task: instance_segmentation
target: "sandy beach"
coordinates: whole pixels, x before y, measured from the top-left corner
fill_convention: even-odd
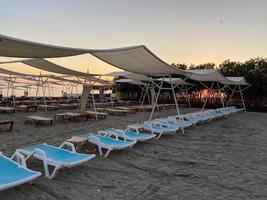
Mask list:
[[[223,119],[186,129],[185,134],[165,136],[160,139],[138,144],[129,150],[112,152],[108,158],[98,157],[85,164],[74,168],[61,170],[54,180],[49,180],[43,176],[35,180],[33,184],[27,184],[1,192],[0,200],[27,200],[44,199],[49,200],[62,199],[66,200],[105,199],[160,199],[164,200],[189,199],[267,199],[267,126],[266,113],[256,113],[248,112],[231,116],[227,119]],[[67,124],[56,124],[52,126],[45,126],[35,127],[23,124],[22,118],[25,113],[20,113],[1,115],[1,119],[10,118],[15,119],[16,123],[12,132],[0,132],[0,151],[9,156],[18,148],[45,142],[49,144],[58,145],[67,138],[79,134],[111,127],[118,128],[125,128],[127,124],[141,122],[148,119],[149,113],[140,113],[130,114],[125,117],[117,116],[110,116],[106,119],[97,121],[92,119],[87,122],[74,122]],[[27,167],[43,172],[42,164],[32,159]],[[156,112],[156,116],[166,116],[174,114],[174,110]],[[42,115],[52,116],[54,112],[42,113]],[[188,112],[188,108],[181,111]]]

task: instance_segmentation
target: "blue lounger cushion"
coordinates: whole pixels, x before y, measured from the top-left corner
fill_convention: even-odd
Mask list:
[[[96,156],[93,154],[82,154],[73,152],[60,148],[52,146],[45,144],[39,144],[37,145],[36,145],[24,148],[22,150],[26,151],[29,153],[33,152],[35,149],[39,149],[45,152],[46,155],[49,159],[61,164],[61,165],[68,166],[75,165],[76,163],[80,163],[85,162]]]
[[[9,188],[28,182],[40,176],[41,174],[40,172],[36,172],[29,169],[17,163],[2,155],[0,155],[0,190],[8,189]]]
[[[101,143],[102,144],[108,146],[112,146],[110,147],[121,149],[121,148],[125,148],[131,146],[135,144],[136,143],[132,141],[128,141],[118,140],[111,138],[102,136],[95,134],[90,133],[86,134],[80,135],[78,137],[84,138],[88,138],[90,142],[97,144],[98,141],[94,138],[95,137],[97,137]],[[90,136],[94,136],[94,137],[90,137]]]
[[[107,133],[111,132],[111,133],[113,132],[118,134],[119,136],[122,131],[123,133],[126,137],[126,139],[131,140],[136,140],[143,141],[151,139],[156,137],[156,135],[154,134],[150,134],[138,133],[128,130],[123,130],[111,128],[109,129],[107,129],[103,131]]]

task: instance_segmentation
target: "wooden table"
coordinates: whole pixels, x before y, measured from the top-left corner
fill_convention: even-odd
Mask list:
[[[85,117],[87,121],[89,117],[89,115],[85,113],[84,114],[72,112],[64,112],[66,113],[61,113],[55,114],[55,121],[57,121],[60,117],[64,123],[68,123],[70,120],[74,120],[80,117]]]
[[[50,125],[54,124],[53,123],[53,119],[52,118],[44,117],[37,115],[32,115],[30,116],[25,116],[24,119],[24,123],[30,122],[35,126],[37,127],[39,124],[45,122],[49,124]]]
[[[8,132],[12,131],[13,125],[14,125],[14,121],[12,120],[1,120],[0,123],[0,125],[9,125],[9,127]]]
[[[84,146],[89,144],[87,138],[82,138],[75,136],[73,136],[73,137],[67,140],[69,142],[73,144],[74,144],[76,151],[80,153],[85,153],[94,154],[96,153],[96,149],[94,145],[94,148],[91,149],[83,148]]]
[[[35,113],[37,110],[37,106],[35,105],[19,105],[21,106],[17,106],[17,110],[20,111],[28,112],[32,109]]]

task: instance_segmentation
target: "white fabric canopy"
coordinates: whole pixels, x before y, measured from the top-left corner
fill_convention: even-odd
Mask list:
[[[223,84],[226,85],[248,85],[246,86],[251,85],[246,81],[245,77],[224,77],[227,78],[223,81],[219,81]]]
[[[57,46],[38,43],[19,39],[14,38],[2,35],[0,35],[0,56],[12,57],[31,58],[45,58],[62,57],[79,55],[84,54],[89,52],[91,50],[83,49],[71,48],[65,47],[61,47]]]
[[[168,64],[152,53],[149,49],[142,45],[139,46],[122,48],[102,50],[85,49],[61,47],[57,46],[38,43],[14,38],[6,36],[0,35],[0,56],[14,57],[29,58],[46,58],[61,57],[78,55],[82,54],[89,53],[98,58],[114,66],[124,70],[142,74],[153,75],[176,74],[184,74],[184,71],[176,68]]]
[[[21,62],[32,67],[47,71],[55,73],[70,75],[79,76],[91,76],[93,75],[81,72],[74,70],[69,69],[53,63],[46,60],[37,58],[38,59],[32,59],[23,61]]]
[[[92,76],[98,76],[95,74],[90,74],[69,69],[53,63],[46,60],[37,58],[38,59],[23,59],[12,61],[0,62],[0,64],[7,64],[16,63],[20,62],[35,68],[51,72],[56,73],[67,75],[71,76],[71,77],[75,76],[79,76],[85,79],[89,79],[94,82],[96,82],[100,84],[106,84],[109,82],[108,81],[98,78]],[[4,74],[23,76],[41,76],[39,75],[34,75],[26,74],[15,72],[3,69],[3,74],[5,70],[6,73]],[[53,75],[41,75],[44,76],[52,78],[57,77]],[[0,73],[2,73],[1,71],[0,69]],[[68,82],[72,82],[71,80]]]
[[[195,70],[184,70],[190,74],[186,75],[191,79],[197,81],[205,82],[206,81],[224,81],[225,79],[225,78],[218,70],[212,69],[199,69]]]
[[[81,82],[78,81],[67,79],[53,75],[34,75],[22,73],[8,70],[1,68],[0,69],[0,74],[13,75],[12,78],[19,78],[28,80],[33,81],[35,81],[36,80],[32,77],[46,77],[51,79],[63,81],[68,82],[77,83],[77,84]],[[62,85],[62,84],[57,82],[51,81],[48,82],[55,84]],[[6,78],[10,78],[8,77],[3,77]]]
[[[147,85],[141,81],[130,79],[118,79],[120,80],[116,80],[115,82],[120,83],[128,83],[136,85]]]
[[[152,53],[149,49],[142,45],[140,46],[129,47],[123,48],[104,50],[92,50],[91,54],[100,59],[116,67],[127,71],[141,74],[152,75],[178,74],[184,74],[184,71],[176,68],[168,64]]]
[[[8,70],[1,68],[0,69],[0,74],[12,75],[17,76],[33,76],[31,75],[18,72],[16,72]]]
[[[142,81],[151,81],[151,78],[145,75],[141,74],[133,73],[134,72],[122,71],[116,71],[118,72],[113,72],[106,74],[102,75],[105,76],[109,76],[120,77],[124,77],[128,79],[130,79]]]
[[[192,85],[192,84],[187,82],[180,78],[168,78],[164,77],[166,78],[162,78],[156,79],[160,81],[164,80],[164,82],[166,82],[170,84],[173,83],[171,84],[180,85]]]

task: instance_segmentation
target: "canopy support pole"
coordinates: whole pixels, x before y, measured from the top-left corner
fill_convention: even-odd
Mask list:
[[[140,105],[142,97],[144,92],[144,88],[140,86],[141,90],[140,98],[139,98],[138,102]]]
[[[156,96],[152,110],[149,118],[149,121],[152,119],[155,109],[157,105],[158,97],[159,99],[159,94],[160,94],[164,79],[162,79],[159,89],[159,90]]]
[[[187,96],[187,100],[188,102],[189,108],[191,108],[191,104],[189,95],[187,86],[185,85],[184,85]]]
[[[46,105],[47,105],[45,95],[45,87],[44,89],[45,86],[44,85],[48,78],[47,77],[46,81],[43,81],[43,77],[42,79],[41,75],[40,73],[41,83],[43,95],[43,97],[45,108],[46,113],[48,111]]]
[[[226,106],[227,108],[232,99],[233,93],[234,95],[236,88],[236,84],[234,88],[232,91],[228,101],[227,102]]]
[[[147,94],[149,99],[148,90],[149,86],[146,86],[146,87],[143,97],[142,104],[140,105],[143,105],[145,101],[146,95],[147,97]]]
[[[221,101],[223,107],[225,107],[224,101],[222,95],[221,94],[221,90],[218,80],[217,82],[217,86],[219,93]]]
[[[208,88],[209,93],[207,98],[206,99],[202,108],[202,110],[204,110],[207,102],[210,96],[210,93],[213,87],[214,83],[213,81],[212,84],[210,88],[206,86],[206,85],[201,82],[201,84],[205,86],[207,88]]]
[[[37,81],[35,78],[34,76],[34,78],[36,81],[37,85],[35,99],[35,105],[37,105],[37,96],[39,92],[40,82],[40,78],[39,76]]]
[[[174,99],[176,107],[177,113],[179,116],[180,114],[180,110],[179,109],[177,100],[174,88],[173,83],[171,80],[171,75],[169,75],[170,83],[171,83],[171,87]]]
[[[246,112],[246,108],[243,96],[242,92],[241,87],[242,86],[238,85],[239,90],[241,99],[243,106],[244,111]]]

